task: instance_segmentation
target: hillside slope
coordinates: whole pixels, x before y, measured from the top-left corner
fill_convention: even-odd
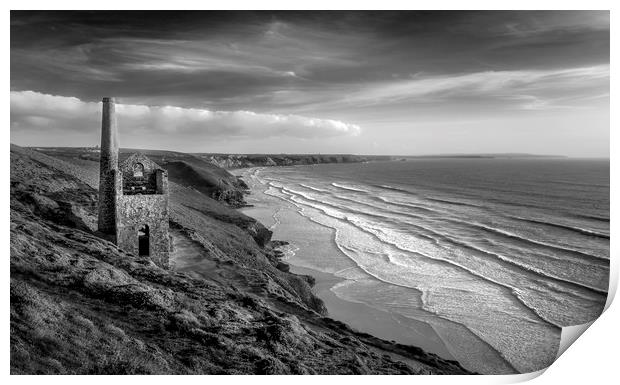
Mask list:
[[[229,178],[218,178],[211,170],[207,169],[197,161],[190,160],[186,161],[171,161],[161,164],[168,172],[169,180],[180,185],[193,188],[206,195],[216,200],[226,202],[233,207],[242,207],[245,203],[243,194],[247,187],[242,181]]]
[[[97,204],[96,170],[15,146],[11,148],[11,374],[126,374],[133,373],[168,374],[353,373],[413,374],[418,373],[466,373],[457,363],[444,360],[415,348],[390,343],[352,330],[345,325],[326,317],[323,305],[310,291],[311,278],[295,275],[278,269],[278,255],[262,225],[190,188],[171,183],[171,225],[173,234],[184,246],[174,254],[180,271],[161,269],[148,260],[119,250],[115,245],[98,237],[94,230]],[[190,249],[193,263],[201,264],[202,270],[194,269],[186,263],[181,269],[184,250]]]
[[[151,159],[169,171],[169,180],[186,187],[191,187],[216,200],[227,204],[232,207],[240,207],[244,205],[243,195],[247,189],[247,185],[242,181],[225,170],[210,162],[190,154],[170,151],[121,149],[119,155],[120,162],[126,159],[133,153],[138,152],[146,154]],[[98,175],[99,159],[99,149],[80,147],[45,147],[34,149],[39,152],[95,172],[93,175]]]

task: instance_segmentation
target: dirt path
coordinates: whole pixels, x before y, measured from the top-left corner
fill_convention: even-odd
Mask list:
[[[170,255],[169,262],[172,270],[186,274],[194,278],[204,279],[215,283],[221,286],[233,287],[238,291],[260,295],[263,288],[253,286],[251,281],[237,272],[237,268],[233,265],[222,262],[212,256],[204,247],[201,243],[192,239],[182,231],[178,229],[170,229],[170,235],[172,236],[173,250]],[[274,302],[273,305],[278,306]]]
[[[220,283],[222,283],[222,280],[218,273],[217,263],[208,257],[208,254],[200,243],[191,239],[186,235],[177,229],[169,229],[173,239],[173,251],[170,256],[170,261],[171,269],[188,274],[193,277],[206,279]]]

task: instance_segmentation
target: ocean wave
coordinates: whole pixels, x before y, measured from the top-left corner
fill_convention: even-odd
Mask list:
[[[452,219],[448,219],[451,221],[467,225],[484,230],[491,233],[517,240],[523,243],[531,244],[540,247],[558,252],[577,255],[581,257],[585,257],[589,259],[593,259],[599,261],[608,261],[608,258],[587,253],[577,250],[560,246],[542,241],[533,240],[523,236],[504,230],[492,227],[476,222],[465,222]],[[557,259],[561,259],[554,255],[545,255]]]
[[[443,203],[454,205],[462,206],[466,206],[480,208],[484,208],[484,206],[466,202],[452,200],[436,198],[432,198],[427,196],[425,198],[428,200]]]
[[[267,184],[268,186],[273,187],[279,189],[283,188],[284,186],[283,184],[279,183],[273,183],[276,182],[275,180],[271,179],[273,181],[267,182]]]
[[[351,191],[367,193],[370,193],[370,191],[357,187],[345,185],[337,183],[333,182],[335,183],[331,183],[332,186],[342,189]]]
[[[436,214],[442,214],[436,210],[426,207],[418,205],[401,202],[399,202],[380,196],[375,196],[377,197],[372,197],[379,200],[380,200],[385,203],[397,206],[399,207],[408,208],[425,211],[426,212]]]
[[[303,187],[317,192],[328,193],[332,193],[332,191],[315,187],[300,183],[299,185]]]
[[[348,201],[366,207],[373,209],[378,211],[367,211],[362,209],[358,209],[351,206],[343,206],[336,203],[321,199],[314,197],[302,192],[286,187],[281,187],[282,191],[302,198],[310,201],[329,206],[335,209],[341,210],[346,214],[353,214],[366,215],[388,221],[393,220],[394,217],[385,215],[385,211],[397,216],[401,216],[421,220],[425,217],[411,213],[403,213],[402,211],[390,210],[389,208],[373,205],[369,203],[341,196],[334,194],[329,196],[332,198]]]
[[[375,205],[370,202],[343,196],[336,194],[332,196],[337,199],[353,203],[373,209],[379,210],[380,213],[389,213],[398,216],[421,220],[428,219],[422,214],[416,214],[410,211],[400,210],[396,207],[400,207],[422,211],[426,214],[432,213],[438,215],[442,214],[436,211],[426,208],[426,207],[409,204],[401,204],[387,200],[381,197],[371,197],[371,198],[387,204],[386,206],[379,206]],[[389,217],[381,214],[382,217],[389,219],[394,219],[394,217]],[[389,207],[391,206],[397,206],[395,207]]]
[[[480,278],[487,278],[463,266],[448,259],[433,257],[418,250],[413,250],[404,247],[397,242],[388,240],[389,235],[385,231],[386,229],[374,226],[368,226],[368,222],[364,221],[357,217],[334,211],[320,205],[306,204],[308,206],[322,213],[327,216],[353,226],[358,229],[374,237],[379,243],[386,243],[391,245],[402,251],[419,255],[436,262],[443,263],[460,268]],[[346,250],[353,251],[353,249],[347,247],[337,242],[338,248]],[[490,280],[493,283],[505,287],[502,283]],[[312,216],[303,215],[318,223]],[[332,229],[339,231],[340,229],[335,225]],[[419,288],[415,286],[400,285],[406,287]],[[295,203],[303,204],[294,198]],[[396,284],[395,283],[385,281],[388,283]],[[358,266],[365,270],[362,266]],[[378,276],[374,278],[380,279]],[[382,238],[381,234],[385,235]]]
[[[521,292],[517,284],[509,284],[498,279],[494,279],[449,258],[442,257],[438,257],[432,252],[423,252],[418,249],[412,249],[403,245],[392,236],[385,232],[385,228],[379,228],[372,226],[368,226],[367,222],[347,216],[344,217],[332,214],[330,212],[316,208],[326,215],[347,222],[362,231],[375,237],[377,241],[383,244],[389,244],[404,252],[411,253],[424,257],[435,262],[443,263],[461,269],[465,272],[473,275],[484,280],[511,290],[516,299],[542,319],[551,324],[560,327],[560,321],[545,315],[546,309],[541,309],[536,306],[536,301],[531,301],[524,297],[526,293]],[[574,288],[581,290],[588,290],[596,294],[604,295],[606,292],[595,287],[553,275],[548,275],[542,270],[507,259],[503,258],[496,254],[492,254],[502,261],[508,263],[512,266],[544,278],[554,281],[570,285]],[[395,282],[383,279],[375,274],[376,278],[391,284]],[[481,253],[490,254],[486,251],[480,250]],[[346,248],[342,245],[338,245],[340,249]],[[507,271],[514,271],[514,269],[507,269]],[[536,282],[532,280],[532,285]]]
[[[331,203],[324,200],[320,200],[287,188],[282,189],[296,196],[305,200],[306,202],[294,199],[296,203],[309,206],[310,207],[319,210],[325,214],[334,218],[351,222],[351,215],[360,215],[368,217],[384,222],[395,218],[391,216],[386,216],[376,212],[372,213],[365,211],[354,210],[351,206],[346,207]],[[433,242],[437,245],[439,240],[450,242],[463,246],[468,244],[458,242],[451,236],[437,231],[431,227],[423,226],[418,223],[414,223],[406,222],[407,226],[416,231],[416,236],[421,237]],[[511,263],[538,275],[553,279],[557,279],[565,282],[583,286],[600,292],[601,290],[557,275],[552,273],[545,273],[545,270],[520,262],[516,262],[512,259],[502,258],[499,254],[493,253],[495,255],[506,263]],[[499,229],[495,229],[481,224],[474,223],[473,225],[485,230],[513,238],[525,242],[534,243],[540,247],[551,248],[556,252],[569,250],[571,253],[584,254],[576,250],[562,248],[523,238],[515,234],[505,231]],[[463,222],[454,219],[440,218],[461,224],[462,226]],[[543,255],[562,260],[561,259],[547,254]],[[592,258],[598,257],[586,254]],[[352,222],[353,226],[358,223]],[[396,215],[403,215],[397,212]],[[410,215],[405,216],[409,219]]]
[[[418,194],[409,190],[402,188],[389,185],[379,184],[373,184],[372,186],[383,189],[388,190],[404,193],[410,195],[418,195]]]
[[[436,255],[430,252],[423,252],[418,249],[414,250],[402,244],[381,229],[369,227],[358,223],[356,226],[361,230],[376,237],[378,241],[391,245],[397,249],[407,253],[411,253],[423,257],[436,263],[441,263],[459,269],[465,273],[469,274],[489,283],[509,290],[512,296],[523,306],[531,311],[540,319],[556,327],[560,327],[564,326],[558,320],[546,315],[546,308],[537,306],[537,301],[532,301],[527,298],[527,292],[523,292],[517,285],[508,283],[488,276],[481,272],[467,266],[454,260]],[[569,284],[589,290],[602,295],[607,293],[598,289],[560,278],[550,277],[539,271],[523,266],[519,266],[534,273],[540,273],[540,276],[558,281],[562,281]],[[390,284],[395,284],[394,282],[381,277],[380,275],[373,274],[377,279]],[[425,298],[424,294],[422,298],[424,303]],[[463,290],[468,291],[464,287]]]
[[[432,228],[408,221],[407,219],[427,220],[427,218],[417,215],[400,211],[387,209],[363,202],[346,198],[345,199],[361,205],[375,209],[380,211],[367,211],[356,209],[350,206],[342,206],[322,199],[318,199],[302,192],[284,187],[280,187],[283,191],[306,200],[307,202],[297,200],[297,204],[304,204],[321,211],[325,214],[342,220],[346,219],[348,215],[363,215],[383,221],[394,221],[397,215],[406,218],[402,225],[406,225],[418,231],[417,235],[436,242],[440,239],[448,240],[452,238],[442,232],[438,232]],[[457,224],[466,228],[478,228],[497,235],[511,238],[527,244],[532,244],[553,252],[552,255],[545,253],[544,256],[560,260],[564,259],[559,257],[555,253],[569,253],[580,257],[584,257],[601,261],[609,261],[605,257],[594,255],[577,250],[527,238],[511,232],[474,222],[467,222],[451,217],[438,217],[437,219],[441,221],[448,221]],[[407,207],[421,209],[426,209],[413,205],[402,204]],[[330,212],[326,211],[326,206],[329,206]],[[386,217],[385,212],[391,213]],[[392,205],[396,202],[390,202]]]
[[[359,209],[355,209],[351,206],[344,206],[327,201],[323,199],[318,199],[285,187],[281,189],[283,193],[287,195],[297,207],[308,207],[319,211],[332,218],[341,220],[350,223],[351,216],[359,216],[374,219],[386,224],[390,223],[397,226],[405,226],[411,231],[415,230],[417,236],[437,244],[438,239],[448,239],[448,235],[438,232],[430,227],[420,224],[426,217],[409,213],[405,213],[357,201],[349,200],[360,205],[380,210],[371,212]],[[389,212],[389,216],[384,214]]]
[[[558,184],[567,185],[578,186],[591,187],[608,188],[611,186],[608,184],[604,184],[584,183],[580,183],[572,181],[554,180],[549,180],[551,181],[547,181],[547,183],[551,183]]]
[[[424,220],[423,214],[432,214],[435,218],[439,218],[445,215],[450,215],[446,212],[440,211],[436,208],[431,208],[420,204],[416,204],[401,202],[381,196],[369,195],[369,198],[386,204],[389,206],[378,206],[373,204],[369,201],[358,198],[354,198],[341,195],[336,192],[315,187],[300,183],[299,185],[312,191],[327,194],[327,197],[354,203],[375,210],[379,210],[379,212],[363,212],[360,210],[353,210],[349,207],[338,206],[338,208],[358,213],[367,213],[371,215],[378,215],[388,219],[390,217],[380,214],[384,212],[388,212],[392,214]],[[323,196],[319,199],[301,191],[295,190],[289,186],[285,186],[281,184],[274,184],[270,182],[271,186],[284,189],[289,192],[303,197],[310,200],[326,203]],[[341,188],[361,192],[369,192],[369,191],[348,186],[340,185],[336,183],[331,183]],[[399,210],[398,207],[418,211],[418,213],[407,211]],[[332,201],[329,205],[335,205]]]
[[[459,247],[465,247],[493,257],[516,268],[524,270],[531,274],[534,274],[542,278],[555,280],[600,294],[606,294],[605,290],[589,285],[584,282],[579,282],[569,278],[554,274],[552,269],[545,269],[528,264],[517,260],[511,259],[490,251],[481,249],[471,244],[458,241],[453,237],[444,233],[438,232],[431,228],[414,224],[410,224],[411,228],[417,230],[415,236],[423,238],[434,243],[437,246],[441,248],[440,241],[447,242]],[[344,219],[361,230],[367,232],[368,228],[361,226],[359,221],[352,220],[351,217],[344,216]],[[403,251],[420,253],[419,251],[401,247],[400,243],[396,241],[390,241],[389,243]],[[386,242],[386,238],[377,236],[380,242]],[[450,263],[454,262],[448,258],[440,258]],[[429,258],[434,258],[429,255],[425,256]],[[380,230],[385,233],[385,228]],[[505,235],[510,233],[502,232]],[[320,209],[318,206],[314,208]],[[483,277],[483,275],[478,276]]]
[[[531,223],[538,224],[555,227],[572,231],[585,235],[590,236],[606,239],[610,239],[610,235],[592,230],[574,226],[557,223],[556,222],[544,221],[513,216],[512,218],[524,221]]]
[[[571,215],[578,218],[589,219],[598,220],[596,221],[610,222],[610,218],[608,217],[594,215],[588,214],[590,215],[584,214],[577,214],[571,213]]]
[[[603,295],[607,294],[607,291],[588,285],[568,279],[521,262],[510,259],[498,253],[483,249],[472,244],[455,240],[454,238],[445,237],[444,241],[448,242],[462,248],[469,249],[476,252],[484,254],[497,259],[519,269],[521,269],[528,273],[532,273],[540,277],[557,281],[567,284],[579,289],[584,289],[597,293],[595,294]]]

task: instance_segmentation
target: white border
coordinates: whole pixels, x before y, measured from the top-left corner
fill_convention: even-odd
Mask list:
[[[139,382],[164,383],[179,381],[186,383],[225,382],[229,383],[244,382],[278,384],[293,381],[300,384],[315,385],[317,381],[326,382],[373,384],[378,381],[408,384],[412,382],[425,383],[494,384],[519,382],[534,378],[533,382],[539,384],[580,383],[610,383],[619,376],[616,370],[619,338],[620,315],[616,303],[598,319],[549,369],[533,374],[513,376],[451,376],[423,377],[393,376],[381,378],[374,376],[298,376],[294,378],[281,376],[255,376],[251,378],[238,376],[185,377],[181,378],[169,376],[134,376],[130,377],[82,376],[47,376],[43,378],[36,376],[9,376],[9,318],[7,314],[2,318],[4,348],[2,352],[2,371],[9,383],[26,383],[43,381],[53,383],[87,383],[103,384],[112,381],[119,383]],[[7,1],[9,6],[5,14],[6,26],[2,29],[5,56],[1,64],[4,68],[3,83],[9,83],[10,60],[10,15],[8,9],[294,9],[417,9],[421,10],[438,9],[501,9],[505,10],[522,9],[594,9],[611,10],[612,23],[611,34],[611,63],[616,63],[617,51],[613,46],[617,41],[615,9],[613,1],[556,1],[540,0],[500,1],[406,1],[384,0],[374,2],[356,1],[315,0],[311,2],[298,2],[278,0],[268,0],[257,2],[228,0],[224,2],[212,2],[181,0],[170,2],[107,0],[89,3],[82,1]],[[7,257],[2,265],[5,291],[2,297],[2,309],[9,309],[9,285],[10,275],[8,267],[9,246],[9,195],[6,189],[0,208],[3,219],[2,234]],[[619,197],[617,179],[613,177],[614,171],[618,170],[618,160],[612,156],[611,163],[612,176],[611,181],[611,231],[614,241],[618,233],[618,203],[615,199]],[[618,252],[616,243],[611,241],[612,273],[610,285],[610,301],[616,291],[618,274]],[[8,91],[2,105],[4,112],[6,128],[1,134],[7,147],[10,141],[10,107]],[[7,187],[9,178],[9,148],[2,155],[2,179]],[[618,133],[611,130],[611,154],[618,150]],[[618,83],[615,76],[611,76],[611,99],[613,102]],[[617,113],[611,109],[611,127],[617,127]],[[5,90],[10,89],[9,85],[5,84]]]

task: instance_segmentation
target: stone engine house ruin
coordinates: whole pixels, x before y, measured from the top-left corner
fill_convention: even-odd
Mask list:
[[[137,255],[148,256],[158,265],[164,268],[169,268],[169,254],[170,248],[168,202],[168,176],[166,171],[143,154],[135,153],[119,164],[117,126],[115,114],[115,103],[113,98],[103,98],[101,151],[100,162],[99,207],[98,230],[115,243],[119,248]]]

